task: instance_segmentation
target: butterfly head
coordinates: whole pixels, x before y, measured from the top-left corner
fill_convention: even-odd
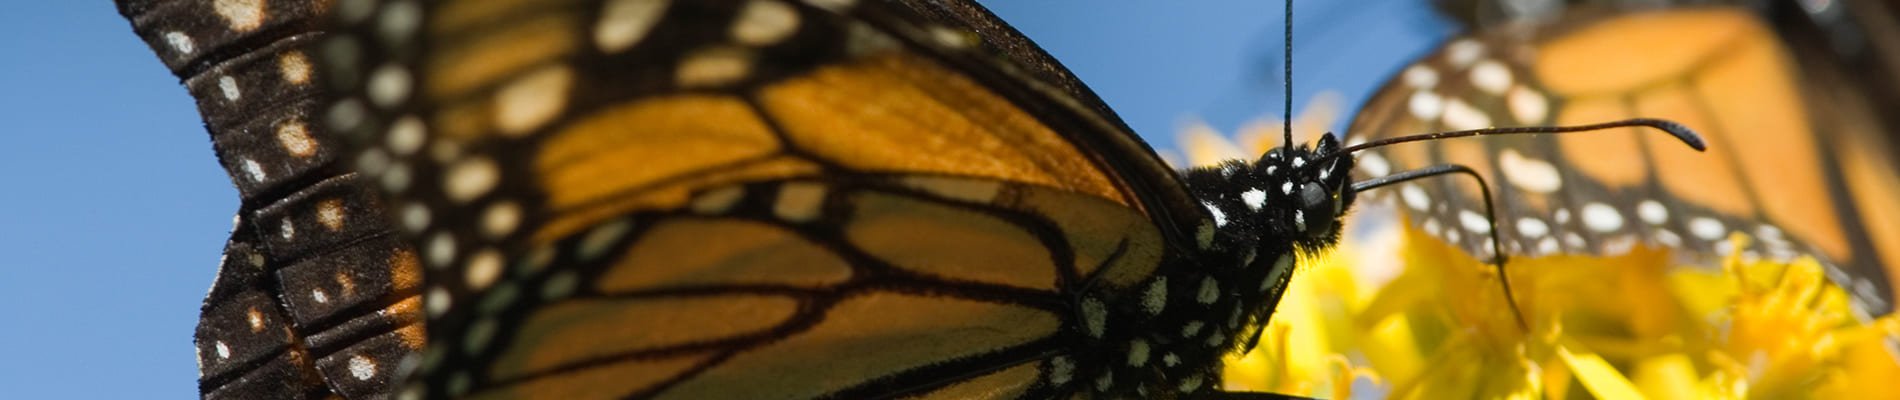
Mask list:
[[[1350,171],[1355,160],[1349,156],[1333,156],[1342,146],[1332,135],[1321,135],[1320,139],[1310,147],[1305,145],[1279,147],[1269,151],[1253,164],[1264,185],[1261,189],[1278,192],[1286,201],[1280,216],[1268,216],[1268,225],[1271,231],[1291,238],[1304,249],[1314,249],[1337,242],[1339,222],[1357,194],[1352,188]]]

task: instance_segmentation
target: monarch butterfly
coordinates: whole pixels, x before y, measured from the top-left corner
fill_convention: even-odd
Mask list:
[[[1816,255],[1829,267],[1829,276],[1850,292],[1862,316],[1885,315],[1893,309],[1894,265],[1900,265],[1900,200],[1896,196],[1891,125],[1880,117],[1878,91],[1856,87],[1840,67],[1817,53],[1797,59],[1781,46],[1773,30],[1749,10],[1737,7],[1691,7],[1660,10],[1612,12],[1582,8],[1564,11],[1561,18],[1498,25],[1481,35],[1456,39],[1402,71],[1364,106],[1348,131],[1371,139],[1400,132],[1496,125],[1539,125],[1640,115],[1670,118],[1711,136],[1718,152],[1693,155],[1631,133],[1587,140],[1564,137],[1514,137],[1482,142],[1437,142],[1421,146],[1392,148],[1363,156],[1360,171],[1372,176],[1432,163],[1466,164],[1508,183],[1514,195],[1501,197],[1498,231],[1512,254],[1619,254],[1638,244],[1677,250],[1676,254],[1703,260],[1735,251],[1725,239],[1730,232],[1745,232],[1761,240],[1767,256]],[[1489,224],[1472,208],[1478,192],[1453,181],[1416,181],[1380,198],[1398,202],[1413,226],[1476,255],[1488,254]]]
[[[323,113],[326,126],[361,143],[354,164],[387,195],[398,225],[417,246],[425,273],[424,303],[432,336],[404,396],[709,398],[1072,397],[1244,398],[1268,395],[1221,392],[1216,386],[1220,355],[1252,345],[1289,279],[1298,253],[1319,251],[1337,241],[1338,218],[1354,202],[1350,151],[1333,139],[1270,151],[1253,164],[1234,162],[1178,175],[1109,116],[984,53],[977,38],[890,4],[819,1],[676,2],[613,0],[547,4],[341,2],[335,11],[345,27],[319,46],[333,98]],[[1695,145],[1694,135],[1662,121],[1630,121],[1615,126],[1653,125]],[[995,20],[979,8],[966,6],[977,21]]]
[[[217,283],[208,298],[205,317],[199,331],[200,361],[205,362],[207,397],[269,397],[269,393],[297,393],[318,397],[334,394],[356,397],[380,393],[388,377],[387,359],[421,348],[417,273],[420,256],[390,238],[387,225],[367,210],[381,207],[354,186],[356,177],[336,163],[336,146],[325,137],[304,131],[312,113],[306,101],[312,82],[298,77],[305,61],[297,48],[316,37],[302,31],[316,25],[298,16],[324,10],[321,6],[272,9],[272,18],[256,20],[256,4],[179,2],[158,4],[126,2],[120,8],[161,55],[204,102],[216,145],[247,199]],[[832,189],[891,194],[922,204],[928,201],[968,208],[967,188],[986,184],[936,176],[910,180],[860,175],[849,182],[862,186]],[[1100,200],[1066,198],[1042,186],[998,186],[1017,195],[1056,196],[1065,206]],[[1122,187],[1122,208],[1180,201],[1135,198],[1157,194]],[[395,3],[382,11],[377,21],[401,28],[402,16],[414,3]],[[788,179],[788,183],[742,185],[742,191],[792,192],[791,185],[815,180]],[[1064,73],[1045,64],[1024,63],[1045,68],[1034,71],[1041,82],[1063,82]],[[971,381],[934,393],[952,396],[958,390],[987,390],[992,381]],[[1122,136],[1095,139],[1124,140],[1107,144],[1140,156],[1146,149]],[[990,379],[1024,378],[1021,374],[1042,371],[1017,368],[990,375]],[[760,207],[766,201],[741,194],[730,207]],[[1100,131],[1119,133],[1112,119],[1082,123]],[[1144,299],[1160,287],[1180,291],[1195,284],[1157,285],[1142,285]],[[916,46],[937,46],[920,40],[920,32],[900,33]],[[1136,172],[1158,176],[1151,156]],[[222,20],[180,19],[178,14],[218,15]],[[1169,232],[1171,245],[1187,243],[1185,232]],[[248,85],[256,82],[289,83],[256,91]],[[1052,359],[1046,365],[1052,383],[1061,364]],[[1111,272],[1131,267],[1124,264],[1088,266]],[[1108,277],[1137,281],[1149,278],[1135,273]],[[954,376],[934,370],[913,373],[921,377]],[[1130,253],[1124,246],[1107,253],[1118,260]],[[1183,221],[1155,221],[1154,229],[1166,229]],[[1177,383],[1197,383],[1210,375],[1194,375]],[[582,252],[590,244],[583,235],[573,251]],[[240,132],[275,132],[263,140]],[[368,91],[371,99],[388,86],[372,85]],[[1034,232],[1045,240],[1079,240],[1049,237],[1052,232]],[[400,212],[403,223],[413,223],[413,213]],[[375,184],[390,185],[388,169]],[[968,61],[968,55],[933,55]],[[1141,391],[1142,387],[1110,386],[1115,389]],[[1219,335],[1223,341],[1233,342],[1239,335]],[[1020,85],[1039,81],[1015,76]],[[1220,328],[1205,329],[1211,341]],[[168,26],[183,21],[208,25]],[[991,17],[964,11],[956,16]],[[370,82],[377,82],[386,75],[371,74]],[[767,217],[783,217],[775,207]],[[967,365],[941,366],[945,372]],[[399,142],[387,144],[390,150],[400,150]],[[482,329],[455,330],[473,335]],[[1325,240],[1314,240],[1308,246],[1319,247]],[[256,118],[259,109],[271,118]],[[630,242],[601,244],[610,248]],[[1274,282],[1284,285],[1284,272]],[[924,53],[950,51],[938,47]],[[1088,315],[1087,302],[1078,313]],[[1328,218],[1315,223],[1337,224]],[[1107,114],[1096,105],[1092,111]]]

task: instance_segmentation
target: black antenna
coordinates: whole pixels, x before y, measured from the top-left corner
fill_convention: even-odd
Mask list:
[[[1706,142],[1692,130],[1676,122],[1660,119],[1636,118],[1597,124],[1565,126],[1489,128],[1421,134],[1380,139],[1346,147],[1336,152],[1318,157],[1298,169],[1325,164],[1326,160],[1369,149],[1409,142],[1492,135],[1555,134],[1600,131],[1616,128],[1646,126],[1668,133],[1696,151],[1706,151]],[[1493,202],[1487,183],[1482,176],[1467,166],[1452,164],[1438,164],[1353,183],[1353,191],[1363,191],[1401,182],[1448,174],[1465,174],[1478,182],[1484,203],[1493,257],[1492,263],[1495,267],[1508,304],[1520,329],[1529,332],[1529,327],[1516,303],[1505,267],[1508,257],[1501,247]]]
[[[1511,127],[1478,129],[1441,132],[1378,139],[1343,148],[1336,152],[1317,157],[1307,163],[1303,168],[1318,165],[1324,165],[1323,161],[1361,151],[1400,143],[1477,136],[1537,134],[1555,134],[1579,132],[1599,131],[1616,128],[1641,126],[1654,128],[1669,134],[1694,150],[1706,151],[1706,142],[1691,129],[1673,121],[1648,118],[1633,118],[1624,120],[1594,124],[1566,126]]]
[[[1293,146],[1292,131],[1292,118],[1291,107],[1293,92],[1292,88],[1293,82],[1292,74],[1293,20],[1293,0],[1285,0],[1285,20],[1284,65],[1284,75],[1283,80],[1285,88],[1285,96],[1283,106],[1283,141],[1282,145],[1289,148]]]

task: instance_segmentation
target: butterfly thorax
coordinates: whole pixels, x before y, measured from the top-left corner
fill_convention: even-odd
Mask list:
[[[1079,305],[1083,332],[1091,351],[1079,351],[1077,355],[1100,355],[1093,359],[1058,359],[1052,363],[1058,385],[1066,381],[1090,387],[1106,398],[1134,397],[1147,398],[1187,397],[1219,389],[1221,359],[1226,353],[1252,348],[1284,291],[1299,256],[1312,254],[1337,243],[1339,220],[1354,198],[1349,175],[1353,160],[1349,157],[1322,157],[1338,150],[1338,143],[1329,136],[1314,145],[1274,149],[1255,162],[1229,161],[1218,165],[1186,171],[1184,177],[1194,195],[1208,211],[1212,220],[1195,233],[1198,249],[1184,250],[1159,267],[1161,273],[1119,296],[1085,295]]]
[[[1337,242],[1339,221],[1355,199],[1349,171],[1355,166],[1353,157],[1335,155],[1340,147],[1338,141],[1328,134],[1311,147],[1304,145],[1274,148],[1252,163],[1229,160],[1216,165],[1187,170],[1183,179],[1191,192],[1213,216],[1216,241],[1238,246],[1253,243],[1291,242],[1296,248],[1309,251],[1329,248]]]

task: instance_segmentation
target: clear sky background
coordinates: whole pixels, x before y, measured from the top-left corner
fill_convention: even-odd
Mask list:
[[[210,285],[237,203],[236,192],[218,166],[192,100],[107,0],[15,1],[0,16],[0,384],[8,398],[195,398],[197,391],[192,336],[203,294]],[[1282,97],[1280,79],[1282,2],[1255,0],[1172,2],[1150,1],[1036,0],[993,2],[994,11],[1052,52],[1158,148],[1173,148],[1173,130],[1191,118],[1200,118],[1227,132],[1253,117],[1278,112]],[[1296,103],[1325,88],[1346,94],[1346,105],[1355,105],[1404,62],[1422,54],[1454,28],[1431,17],[1420,0],[1302,2],[1295,18]]]

